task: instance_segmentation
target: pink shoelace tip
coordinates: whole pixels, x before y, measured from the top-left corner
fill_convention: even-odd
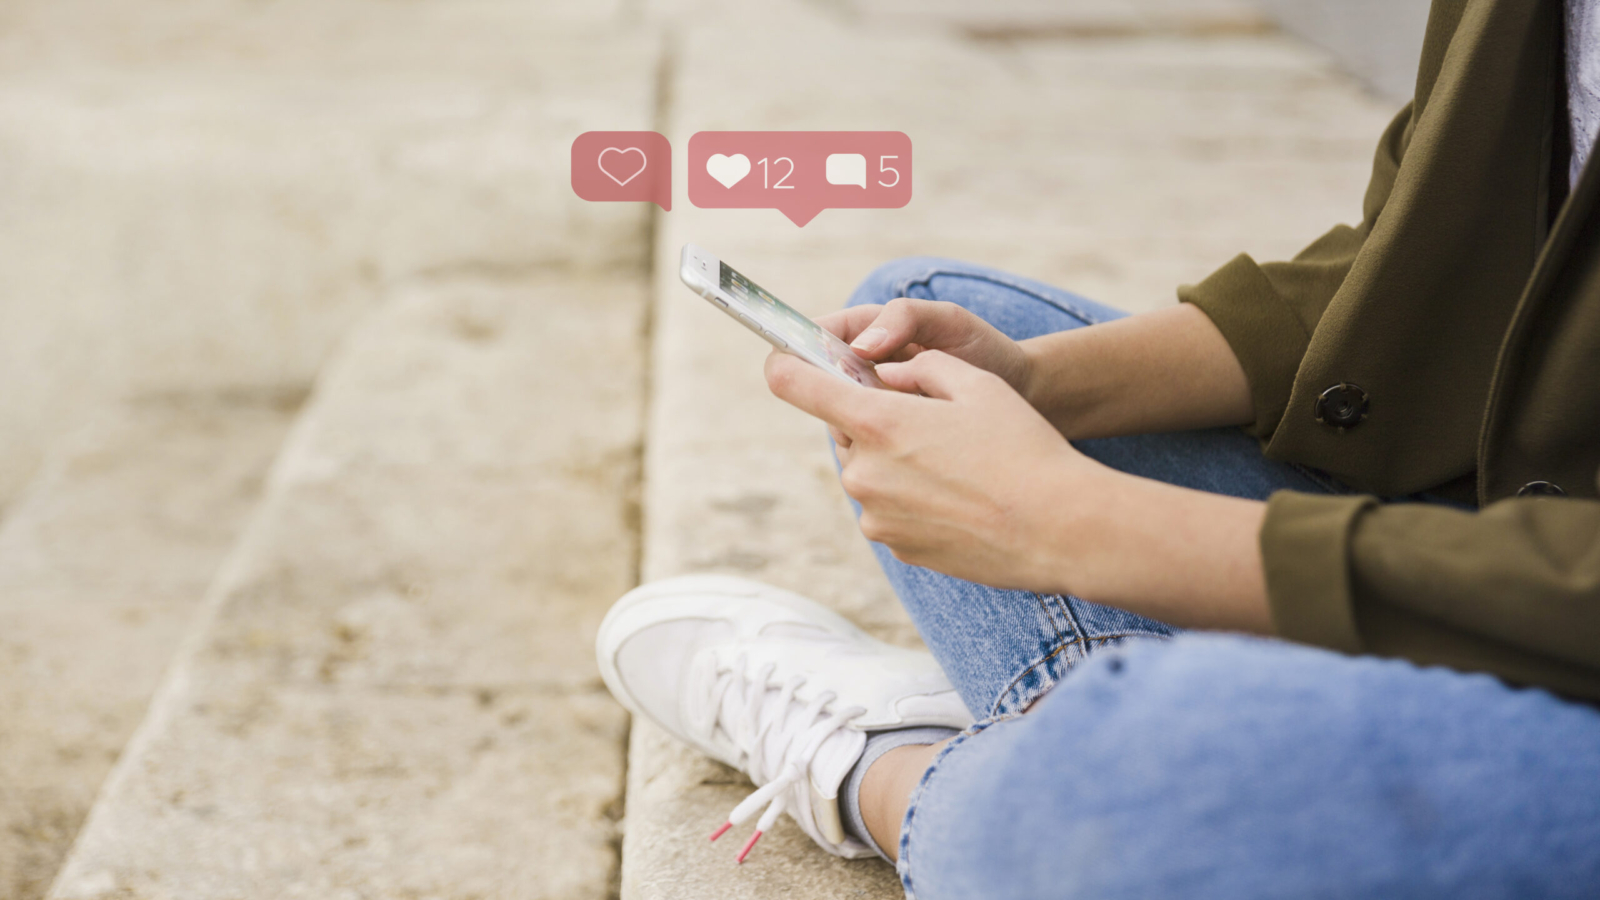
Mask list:
[[[736,861],[741,865],[762,835],[763,831],[757,830],[744,845],[738,855]],[[726,822],[710,835],[709,840],[714,842],[733,827],[733,822]]]
[[[742,864],[756,843],[761,837],[763,832],[758,830],[752,834],[750,838],[743,847],[737,857],[737,863]]]

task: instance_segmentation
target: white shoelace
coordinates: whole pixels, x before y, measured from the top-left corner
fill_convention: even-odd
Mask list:
[[[751,679],[746,658],[741,655],[732,668],[719,671],[708,701],[715,714],[711,728],[718,722],[744,756],[744,770],[759,787],[730,811],[726,822],[709,837],[713,842],[767,804],[754,832],[736,856],[741,864],[756,843],[793,801],[794,788],[804,788],[811,762],[827,738],[867,711],[864,707],[854,706],[834,711],[827,710],[837,694],[824,690],[801,708],[793,695],[807,681],[804,675],[794,675],[779,689],[768,684],[776,666],[768,662]]]

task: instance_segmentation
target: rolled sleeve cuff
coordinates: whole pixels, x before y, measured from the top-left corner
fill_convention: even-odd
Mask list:
[[[1284,415],[1298,369],[1309,344],[1309,336],[1300,320],[1281,297],[1259,265],[1242,253],[1198,284],[1180,286],[1177,299],[1200,308],[1221,331],[1244,370],[1251,389],[1256,419],[1250,431],[1259,438],[1269,438]]]
[[[1350,653],[1362,652],[1364,646],[1355,623],[1350,573],[1350,544],[1355,521],[1378,502],[1371,496],[1327,496],[1279,490],[1270,497],[1259,537],[1271,615],[1278,634],[1287,639]]]

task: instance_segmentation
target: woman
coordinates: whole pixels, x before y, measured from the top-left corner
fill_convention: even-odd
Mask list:
[[[780,353],[767,360],[772,392],[827,423],[862,526],[933,658],[878,645],[808,600],[744,581],[696,578],[647,585],[620,601],[600,633],[601,667],[619,700],[762,784],[729,822],[766,810],[755,836],[786,810],[828,851],[896,860],[907,894],[918,897],[1593,896],[1600,886],[1600,643],[1600,178],[1586,163],[1600,124],[1600,50],[1591,0],[1435,0],[1413,99],[1381,138],[1360,225],[1334,228],[1287,264],[1237,258],[1161,312],[1129,318],[1048,286],[959,262],[908,259],[878,270],[825,325],[849,341],[899,393],[854,387]]]

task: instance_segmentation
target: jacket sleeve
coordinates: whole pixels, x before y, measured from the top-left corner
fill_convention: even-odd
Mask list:
[[[1401,162],[1412,133],[1412,105],[1408,104],[1387,127],[1377,149],[1372,175],[1363,204],[1363,220],[1356,228],[1340,224],[1314,242],[1289,262],[1259,263],[1242,253],[1200,283],[1178,288],[1178,300],[1198,306],[1219,328],[1242,365],[1251,387],[1256,416],[1250,432],[1264,440],[1270,438],[1287,406],[1295,376],[1319,320],[1340,287],[1390,195]]]
[[[1506,499],[1474,512],[1423,503],[1381,504],[1373,497],[1316,495],[1283,491],[1270,498],[1260,538],[1272,617],[1282,637],[1341,650],[1407,658],[1417,663],[1488,672],[1515,683],[1543,686],[1570,695],[1600,699],[1600,501],[1541,497]]]

